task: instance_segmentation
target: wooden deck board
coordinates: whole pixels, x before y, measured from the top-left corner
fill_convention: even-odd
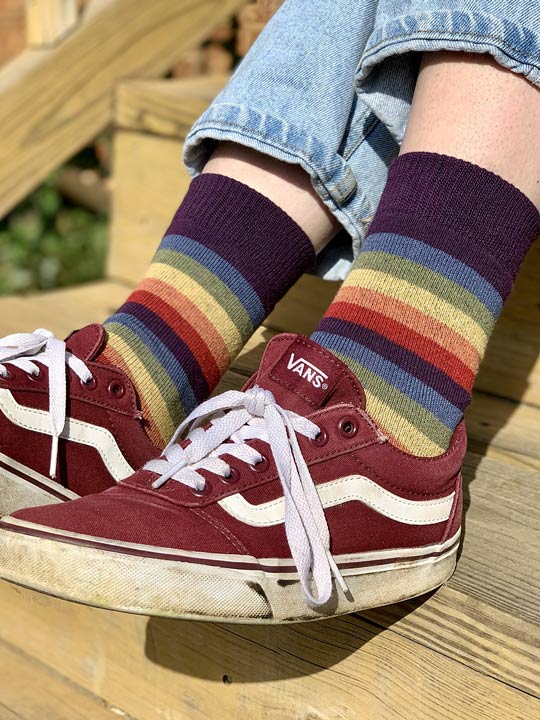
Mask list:
[[[115,134],[114,149],[115,184],[112,202],[111,240],[108,262],[108,277],[135,284],[143,277],[159,242],[166,230],[181,199],[189,187],[190,178],[182,163],[182,145],[179,141],[168,138],[159,138],[153,135],[143,135],[129,131],[120,131]],[[132,178],[130,182],[125,181],[126,176]]]
[[[120,720],[128,717],[123,712],[109,708],[103,701],[73,684],[31,657],[0,641],[0,720]]]
[[[156,134],[162,137],[184,138],[190,130],[195,120],[205,111],[212,100],[224,86],[228,79],[228,75],[207,75],[202,77],[188,78],[179,81],[161,80],[133,80],[120,84],[115,97],[114,118],[115,126],[139,132]]]
[[[72,330],[93,322],[101,322],[119,307],[125,299],[129,291],[128,286],[110,281],[104,281],[42,293],[38,295],[0,297],[0,336],[17,332],[29,332],[39,328],[51,329],[58,337],[64,337]]]
[[[450,586],[459,590],[491,607],[504,611],[517,618],[540,625],[540,500],[538,471],[524,470],[488,457],[484,458],[469,452],[464,466],[465,500],[466,505],[464,539],[458,570],[450,582]]]
[[[456,630],[460,616],[453,607],[446,614],[448,625],[442,633],[440,612],[419,628],[413,613],[414,633],[404,624],[384,630],[378,621],[353,615],[321,623],[282,627],[251,627],[153,619],[123,615],[75,605],[3,584],[0,588],[0,602],[13,607],[11,622],[0,633],[67,676],[140,720],[179,720],[215,717],[218,702],[220,719],[229,720],[248,710],[251,718],[315,718],[322,720],[339,717],[349,720],[414,719],[480,720],[497,718],[539,720],[540,700],[507,684],[514,677],[526,687],[534,687],[536,665],[524,638],[521,652],[506,648],[506,640],[493,632],[486,639],[471,607],[463,617],[471,623],[472,653],[463,653]],[[446,654],[445,643],[458,647],[459,663]],[[435,632],[444,652],[429,647]],[[496,653],[489,645],[490,636],[497,645]],[[467,666],[471,657],[480,670]],[[50,644],[51,633],[59,640]],[[501,683],[492,675],[505,677]]]

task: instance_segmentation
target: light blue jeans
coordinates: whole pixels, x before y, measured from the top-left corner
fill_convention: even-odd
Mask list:
[[[344,278],[354,254],[358,251],[383,189],[389,164],[398,152],[408,118],[421,52],[442,49],[490,54],[501,64],[540,86],[540,4],[539,0],[294,0],[287,0],[267,25],[226,86],[191,129],[185,145],[184,163],[194,176],[201,171],[217,141],[234,141],[287,162],[299,164],[309,173],[314,189],[347,231],[339,235],[319,257],[318,272],[326,278]]]

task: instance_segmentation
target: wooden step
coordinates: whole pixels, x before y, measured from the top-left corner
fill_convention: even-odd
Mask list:
[[[182,163],[183,140],[196,119],[200,116],[227,81],[227,76],[221,75],[170,81],[133,81],[120,84],[116,94],[114,121],[117,129],[114,136],[114,183],[110,253],[108,265],[108,276],[132,283],[137,283],[144,274],[153,254],[190,182],[190,177]]]
[[[7,644],[0,642],[0,720],[113,720],[130,719],[125,713],[117,708],[112,708],[103,701],[55,672],[45,665]]]
[[[0,298],[0,336],[18,332],[29,332],[39,328],[51,329],[58,337],[66,337],[72,330],[93,322],[101,322],[123,303],[131,287],[121,283],[110,281],[103,281],[26,296],[9,296]]]
[[[163,75],[188,50],[196,47],[205,40],[214,28],[236,12],[246,0],[178,0],[172,3],[167,0],[155,0],[143,3],[139,0],[95,0],[88,7],[76,29],[56,48],[27,50],[5,66],[0,71],[0,218],[23,198],[53,170],[87,144],[111,122],[115,88],[120,79],[131,77],[149,77]]]

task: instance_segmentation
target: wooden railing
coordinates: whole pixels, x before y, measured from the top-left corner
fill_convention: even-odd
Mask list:
[[[91,0],[78,19],[71,2],[28,2],[29,31],[40,48],[29,47],[0,69],[0,218],[22,199],[54,169],[86,144],[112,120],[114,87],[120,79],[154,77],[163,74],[187,51],[199,45],[215,27],[245,4],[245,0],[107,0]]]

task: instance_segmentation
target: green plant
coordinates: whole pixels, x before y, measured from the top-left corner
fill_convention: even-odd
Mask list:
[[[107,244],[107,217],[75,205],[64,198],[58,188],[58,174],[54,173],[4,219],[0,221],[0,294],[8,294],[49,289],[96,280],[103,276]]]

